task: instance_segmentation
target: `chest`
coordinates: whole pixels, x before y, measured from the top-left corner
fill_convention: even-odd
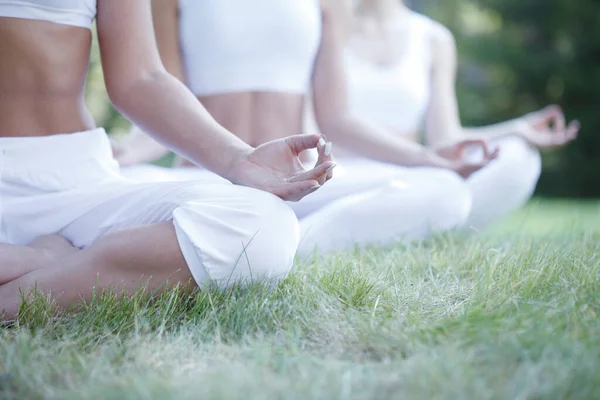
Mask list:
[[[230,52],[255,54],[268,52],[271,57],[296,51],[303,51],[313,48],[320,38],[320,29],[321,19],[319,1],[311,0],[202,0],[180,0],[180,35],[200,48],[216,48],[223,54]]]
[[[357,20],[351,26],[352,28],[349,35],[347,47],[351,52],[361,59],[371,64],[381,67],[391,67],[401,64],[403,60],[407,58],[411,51],[414,34],[410,32],[410,26],[400,26],[396,24],[389,26],[379,24],[372,21],[363,21]]]

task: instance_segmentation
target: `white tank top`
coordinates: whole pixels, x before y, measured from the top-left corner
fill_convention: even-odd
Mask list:
[[[94,19],[96,15],[96,0],[0,0],[0,17],[9,17],[38,20],[87,28],[91,28]]]
[[[348,91],[351,108],[355,114],[374,122],[397,133],[404,134],[416,134],[421,126],[428,106],[430,94],[430,78],[432,58],[431,53],[431,29],[433,25],[433,21],[422,15],[412,12],[408,15],[409,35],[407,46],[399,63],[386,66],[378,66],[358,56],[348,49],[346,51],[346,71],[348,82]]]
[[[236,92],[267,91],[298,93],[306,93],[309,87],[314,61],[320,41],[321,29],[321,16],[319,0],[179,0],[179,35],[186,85],[198,96]]]

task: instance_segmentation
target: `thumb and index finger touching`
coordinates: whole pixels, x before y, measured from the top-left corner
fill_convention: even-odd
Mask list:
[[[475,139],[461,141],[457,146],[457,150],[460,155],[460,160],[457,164],[457,172],[466,179],[473,173],[485,167],[499,155],[499,148],[490,149],[490,148],[485,140]],[[481,157],[476,161],[470,160],[469,154],[465,154],[468,149],[473,149],[475,148],[480,148],[482,152]]]
[[[331,178],[336,164],[332,160],[332,142],[326,142],[322,135],[314,134],[304,134],[302,135],[297,135],[286,138],[286,142],[296,156],[306,150],[317,149],[318,157],[315,166],[311,169],[301,173],[292,178],[289,182],[297,182],[305,180],[314,180],[320,185],[324,183]]]
[[[466,151],[470,148],[481,148],[483,155],[483,160],[491,160],[496,158],[499,153],[499,149],[497,148],[490,149],[487,142],[485,140],[477,139],[470,139],[461,142],[458,146],[458,149],[462,157]]]

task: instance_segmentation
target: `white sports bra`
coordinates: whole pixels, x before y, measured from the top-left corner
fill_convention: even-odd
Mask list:
[[[38,20],[87,28],[91,28],[94,19],[96,15],[96,0],[0,0],[0,17],[8,17]]]
[[[348,49],[346,51],[346,70],[348,81],[348,91],[351,108],[354,113],[378,124],[397,133],[406,134],[413,134],[418,132],[423,121],[428,106],[430,95],[430,77],[432,58],[431,54],[430,35],[433,21],[422,15],[412,12],[408,16],[410,38],[407,43],[407,47],[399,63],[387,66],[378,66],[358,56]]]
[[[267,91],[306,93],[309,87],[314,61],[320,41],[321,31],[321,14],[319,0],[179,0],[179,38],[186,84],[195,95],[200,96],[236,92]]]

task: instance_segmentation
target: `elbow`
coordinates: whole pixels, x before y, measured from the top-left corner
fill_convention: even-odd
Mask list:
[[[111,103],[120,111],[121,105],[123,103],[126,96],[126,92],[131,89],[126,87],[132,82],[122,82],[121,80],[113,79],[105,79],[105,84],[108,97]]]

